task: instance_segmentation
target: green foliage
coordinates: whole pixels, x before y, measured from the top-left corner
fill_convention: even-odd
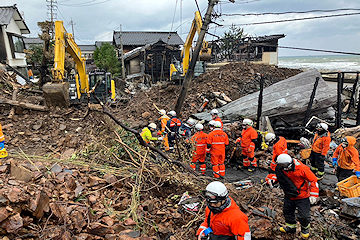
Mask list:
[[[100,69],[104,69],[105,71],[110,72],[114,75],[121,72],[121,65],[116,55],[115,48],[114,46],[108,43],[104,43],[100,48],[97,47],[93,55],[96,66]]]
[[[228,32],[224,32],[224,36],[222,37],[219,45],[220,49],[219,53],[223,59],[226,59],[231,60],[234,52],[236,52],[238,45],[242,38],[246,36],[245,32],[244,34],[244,29],[233,24],[230,27]]]
[[[32,65],[32,66],[41,65],[41,63],[43,55],[43,46],[41,45],[33,45],[28,49],[24,50],[25,54],[26,52],[26,57],[28,61],[28,63]]]

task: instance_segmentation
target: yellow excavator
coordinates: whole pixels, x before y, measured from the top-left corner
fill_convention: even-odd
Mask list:
[[[44,84],[43,89],[45,101],[48,106],[63,106],[67,107],[71,104],[81,103],[85,96],[93,100],[89,93],[90,89],[100,80],[99,84],[95,90],[95,94],[100,98],[105,99],[115,99],[115,82],[111,78],[111,74],[100,70],[90,72],[88,76],[86,72],[86,60],[82,55],[81,51],[77,44],[76,44],[72,34],[67,32],[66,31],[63,25],[63,21],[55,21],[55,47],[54,66],[52,70],[52,76],[53,74],[52,82]],[[65,54],[66,50],[75,61],[77,73],[73,73],[67,74],[64,67],[65,63]]]
[[[192,44],[196,31],[199,35],[202,27],[202,20],[201,15],[199,11],[195,11],[195,16],[192,22],[191,28],[186,40],[183,46],[183,49],[181,54],[182,58],[182,70],[180,66],[175,66],[175,64],[171,64],[170,67],[170,80],[178,80],[183,79],[187,72],[189,67],[190,60],[190,53],[192,46]],[[211,59],[211,48],[209,48],[208,43],[207,41],[203,41],[201,50],[199,56],[199,60],[202,61],[207,61]]]

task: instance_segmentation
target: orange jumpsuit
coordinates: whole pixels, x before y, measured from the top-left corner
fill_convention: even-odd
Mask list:
[[[211,162],[213,166],[214,178],[218,178],[221,176],[225,176],[225,167],[224,163],[225,159],[225,145],[228,145],[229,143],[228,135],[223,131],[219,128],[216,128],[208,134],[207,142],[207,146],[210,150],[211,158]]]
[[[255,148],[255,143],[252,141],[258,138],[258,134],[256,130],[252,127],[251,126],[247,129],[243,129],[242,131],[241,138],[242,156],[243,155],[247,157],[243,160],[243,165],[246,167],[250,167],[250,162],[252,166],[257,167],[257,160],[254,156]],[[251,158],[251,162],[250,161]]]
[[[196,144],[196,149],[193,153],[192,164],[190,164],[190,167],[196,171],[196,162],[199,161],[199,163],[203,163],[200,166],[200,172],[204,175],[206,171],[206,163],[205,165],[206,152],[207,142],[208,134],[207,134],[202,131],[198,131],[192,136],[191,141]]]
[[[360,171],[360,168],[359,155],[358,151],[354,146],[357,140],[353,137],[347,136],[346,138],[347,140],[349,145],[345,148],[343,148],[341,144],[338,146],[333,155],[333,158],[337,158],[338,160],[338,166],[343,169],[351,170]]]
[[[327,136],[320,136],[316,133],[313,140],[312,149],[315,153],[319,153],[324,156],[326,156],[330,148],[330,144],[331,140],[330,134],[331,133],[327,132]]]
[[[203,230],[209,227],[212,229],[214,235],[217,236],[223,235],[224,236],[236,236],[236,240],[243,240],[250,239],[251,237],[250,231],[248,223],[248,218],[239,208],[235,201],[230,197],[231,201],[230,205],[221,212],[215,214],[211,212],[207,206],[205,213],[205,219],[197,231],[197,235],[201,234]],[[210,213],[210,224],[208,224],[208,216]]]
[[[159,135],[163,135],[164,133],[165,135],[163,141],[163,143],[165,147],[165,150],[168,151],[169,149],[168,135],[166,134],[165,134],[165,133],[167,122],[170,118],[168,116],[164,115],[159,118],[161,125],[161,130],[159,130],[157,134]]]
[[[279,136],[279,140],[273,145],[273,150],[272,155],[273,153],[272,161],[270,165],[271,170],[274,171],[275,171],[276,165],[276,158],[281,154],[288,154],[286,138]],[[268,184],[270,183],[269,180],[274,180],[275,183],[277,179],[276,174],[272,173],[271,173],[267,175],[266,179],[265,179]]]

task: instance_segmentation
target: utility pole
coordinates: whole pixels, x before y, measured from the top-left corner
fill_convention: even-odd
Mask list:
[[[74,39],[75,39],[74,30],[74,25],[76,25],[76,24],[72,19],[71,17],[71,22],[70,20],[69,25],[73,26],[72,27],[72,34]]]
[[[45,1],[49,3],[47,6],[48,13],[47,11],[47,13],[49,17],[50,21],[52,25],[51,30],[51,35],[53,39],[54,37],[54,19],[58,18],[57,17],[57,12],[56,14],[57,8],[57,0],[47,0]]]
[[[187,92],[188,88],[192,79],[193,78],[195,65],[199,56],[199,55],[205,35],[211,20],[211,14],[215,5],[218,3],[218,0],[209,0],[208,5],[208,7],[202,27],[197,41],[193,55],[183,82],[181,91],[176,104],[175,106],[175,110],[179,116],[181,111]]]
[[[124,58],[123,49],[122,34],[122,25],[120,25],[120,36],[121,52],[121,56],[122,72],[122,78],[125,79],[125,71]]]

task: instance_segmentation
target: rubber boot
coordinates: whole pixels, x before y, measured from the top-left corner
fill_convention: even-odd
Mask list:
[[[324,176],[325,172],[323,172],[317,171],[316,174],[317,179],[320,180],[324,178]]]
[[[295,233],[296,231],[296,224],[290,224],[286,223],[285,226],[280,227],[279,230],[280,231],[284,233]]]
[[[301,226],[301,236],[304,238],[309,238],[309,234],[310,236],[309,232],[310,224],[306,227]]]

